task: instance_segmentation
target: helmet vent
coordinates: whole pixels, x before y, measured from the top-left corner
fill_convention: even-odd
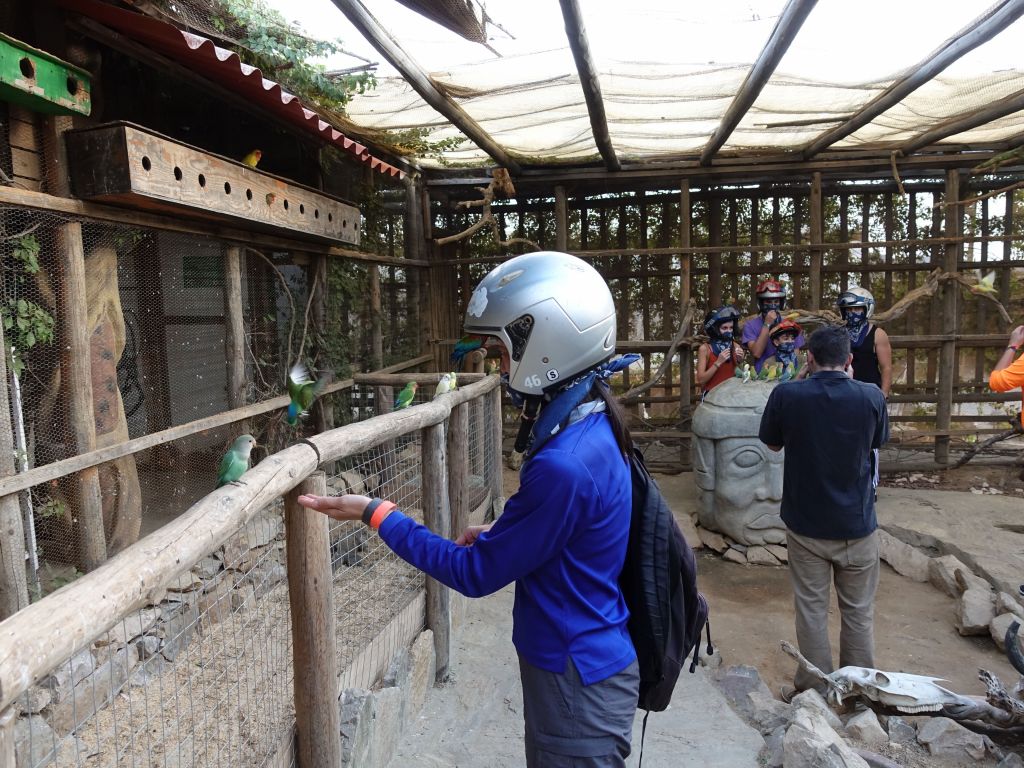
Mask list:
[[[534,318],[530,315],[523,315],[505,326],[505,330],[508,335],[511,345],[510,355],[512,360],[517,362],[521,360],[525,352],[525,349],[534,325]]]

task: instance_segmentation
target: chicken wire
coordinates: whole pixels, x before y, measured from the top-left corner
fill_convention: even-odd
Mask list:
[[[16,206],[0,206],[0,259],[3,265],[0,311],[8,353],[11,430],[15,442],[17,471],[23,472],[80,454],[66,370],[69,363],[61,318],[68,310],[61,276],[61,254],[80,240],[85,259],[85,319],[88,326],[95,447],[102,448],[228,412],[224,260],[229,245],[210,237],[98,221]],[[324,278],[292,253],[247,246],[240,248],[245,374],[241,403],[257,403],[284,394],[289,366],[301,358],[317,376],[332,380],[413,356],[417,337],[410,326],[419,316],[404,310],[410,271],[397,265],[381,272],[381,307],[371,307],[366,299],[371,263],[330,260]],[[219,461],[235,436],[249,430],[260,444],[255,458],[279,449],[321,426],[366,418],[373,410],[353,408],[341,396],[325,401],[322,407],[332,412],[323,420],[313,416],[291,428],[278,410],[161,443],[89,470],[33,486],[21,493],[32,600],[88,568],[82,543],[95,533],[81,513],[91,503],[82,483],[87,474],[97,472],[106,554],[111,555],[178,515],[215,487]],[[378,312],[389,331],[378,354],[371,348],[370,315]],[[321,310],[313,311],[309,293],[327,291]],[[401,226],[387,225],[393,242]]]
[[[283,505],[280,500],[263,509],[212,553],[193,564],[149,604],[124,616],[106,634],[59,665],[14,703],[19,716],[15,728],[19,766],[147,766],[263,766],[289,754],[294,722],[291,627],[287,580]],[[360,524],[331,522],[329,531],[338,668],[350,683],[367,689],[376,685],[408,638],[391,623],[424,592],[424,575],[402,561]],[[420,434],[417,430],[336,462],[328,477],[328,493],[355,492],[385,496],[422,523]],[[488,450],[493,399],[489,393],[468,403],[480,415],[469,424],[470,474],[483,473],[477,484],[489,487],[501,465],[493,455],[478,455]],[[375,388],[365,387],[367,398],[353,397],[349,401],[369,403],[359,408],[390,410]],[[414,631],[422,625],[422,613],[407,620]],[[433,393],[421,392],[412,405],[429,401]]]

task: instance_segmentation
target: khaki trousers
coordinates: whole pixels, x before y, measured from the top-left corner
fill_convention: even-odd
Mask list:
[[[879,552],[876,532],[860,539],[845,540],[815,539],[787,532],[789,568],[794,597],[797,642],[802,655],[826,674],[834,671],[828,631],[828,615],[831,582],[835,583],[841,619],[839,666],[874,667],[873,614],[875,595],[879,577]],[[823,684],[800,668],[793,679],[798,691],[814,687],[823,693]]]

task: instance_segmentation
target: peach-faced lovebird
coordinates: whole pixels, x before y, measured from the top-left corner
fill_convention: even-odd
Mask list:
[[[408,407],[413,401],[418,385],[416,381],[410,381],[400,392],[396,398],[394,404],[394,409],[399,410]]]
[[[253,149],[242,158],[241,162],[245,165],[251,168],[256,168],[262,157],[262,151],[259,149]]]
[[[256,443],[252,435],[244,434],[235,439],[230,448],[222,459],[219,470],[217,482],[217,488],[229,483],[235,483],[248,470],[251,452]]]
[[[315,399],[322,390],[324,385],[324,379],[312,381],[307,369],[302,363],[298,362],[292,368],[288,377],[287,387],[289,396],[291,400],[287,409],[287,421],[290,426],[296,426],[300,418],[306,416]]]

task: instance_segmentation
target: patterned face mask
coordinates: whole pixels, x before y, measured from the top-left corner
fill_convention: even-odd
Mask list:
[[[502,373],[500,379],[513,406],[520,409],[525,405],[525,396],[518,391],[511,388],[509,384],[509,373]]]
[[[796,348],[796,341],[787,341],[785,342],[781,342],[776,345],[777,351],[784,354],[790,354],[794,352]]]
[[[866,313],[862,312],[847,312],[846,317],[846,326],[851,329],[856,329],[863,325],[866,320]]]

